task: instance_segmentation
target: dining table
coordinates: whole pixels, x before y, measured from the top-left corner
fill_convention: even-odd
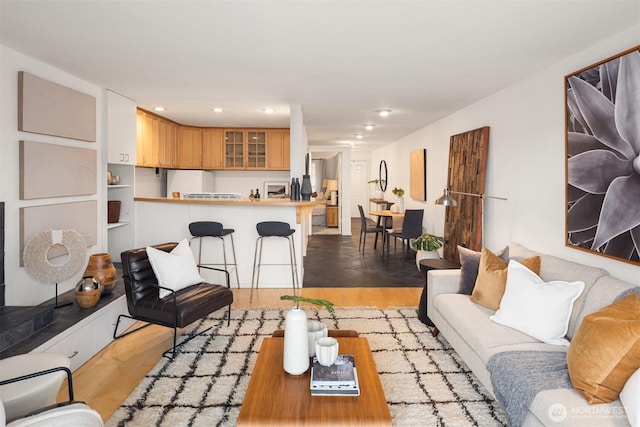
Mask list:
[[[405,216],[404,212],[394,212],[390,210],[370,210],[369,215],[377,216],[380,218],[391,218],[392,222],[397,218],[400,222]],[[385,251],[385,241],[386,243],[387,251],[387,255],[389,251],[389,235],[388,237],[389,230],[386,225],[386,220],[384,221],[379,221],[378,224],[382,224],[383,231],[382,250],[381,257],[384,257]],[[392,225],[392,229],[396,228]]]

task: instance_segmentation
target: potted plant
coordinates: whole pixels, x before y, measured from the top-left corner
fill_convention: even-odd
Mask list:
[[[288,311],[285,317],[285,327],[283,363],[283,369],[288,373],[292,375],[300,375],[306,372],[309,367],[309,352],[308,329],[306,313],[298,307],[301,302],[305,302],[323,306],[330,312],[334,312],[334,306],[332,302],[326,300],[309,298],[295,295],[284,295],[279,298],[282,300],[290,300],[296,302],[296,307]]]
[[[404,191],[402,188],[394,187],[392,191],[392,192],[396,197],[396,201],[394,205],[392,207],[392,211],[397,212],[395,213],[400,213],[404,212],[404,201],[403,197],[404,195]]]
[[[437,251],[439,249],[447,242],[443,237],[433,235],[429,233],[424,233],[413,241],[412,246],[417,250],[416,259],[416,266],[420,272],[420,260],[425,259],[439,259],[440,257]]]

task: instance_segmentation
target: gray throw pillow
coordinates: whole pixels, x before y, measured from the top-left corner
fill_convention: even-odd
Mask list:
[[[471,295],[473,290],[478,273],[481,253],[458,245],[457,247],[461,266],[460,283],[460,293],[468,295]],[[509,247],[507,246],[501,251],[496,253],[497,256],[506,261],[509,261]]]

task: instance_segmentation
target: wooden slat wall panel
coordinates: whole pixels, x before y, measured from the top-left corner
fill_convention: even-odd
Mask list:
[[[97,190],[96,183],[97,150],[24,141],[20,141],[20,200],[26,200],[44,198],[95,194]]]
[[[26,242],[37,233],[50,230],[74,229],[80,233],[86,241],[88,247],[92,246],[97,244],[97,200],[90,200],[86,201],[27,207],[20,208],[20,263],[22,266],[22,256]],[[65,254],[64,249],[57,252],[54,246],[49,252],[49,258]]]
[[[426,155],[427,157],[426,149],[412,151],[410,154],[410,197],[418,200],[425,201],[427,200],[426,189]]]
[[[451,136],[450,143],[448,187],[451,191],[479,194],[484,194],[489,137],[489,126]],[[457,194],[450,195],[458,201],[458,207],[446,207],[445,224],[445,237],[447,241],[443,249],[443,258],[454,262],[459,260],[457,245],[478,251],[482,248],[482,198]]]
[[[18,90],[18,130],[22,131],[94,142],[96,141],[96,98],[92,96],[21,71],[18,77],[19,81]]]

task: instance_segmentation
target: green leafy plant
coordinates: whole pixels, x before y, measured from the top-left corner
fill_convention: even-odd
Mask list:
[[[436,250],[442,247],[446,241],[443,237],[437,236],[432,235],[428,233],[424,233],[412,242],[413,247],[417,250],[432,251]]]
[[[392,191],[392,192],[395,196],[402,197],[404,194],[404,190],[401,188],[394,187]]]
[[[315,299],[301,296],[289,295],[283,295],[279,298],[282,300],[288,300],[296,302],[296,308],[299,308],[299,303],[304,302],[313,304],[321,306],[325,308],[330,312],[334,312],[335,311],[333,303],[327,300],[321,299]]]

